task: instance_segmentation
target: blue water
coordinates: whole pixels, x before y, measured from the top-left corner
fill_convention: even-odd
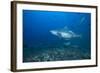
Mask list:
[[[23,62],[34,62],[51,61],[69,60],[76,60],[91,59],[91,33],[91,14],[89,13],[70,12],[66,12],[52,11],[48,11],[30,10],[23,10]],[[60,30],[64,28],[65,27],[66,27],[71,31],[72,31],[77,34],[81,35],[82,36],[78,38],[71,38],[67,40],[66,39],[62,39],[56,36],[49,32],[52,30]],[[68,44],[65,44],[66,43]]]

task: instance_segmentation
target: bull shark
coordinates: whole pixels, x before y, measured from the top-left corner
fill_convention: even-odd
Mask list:
[[[62,28],[64,29],[55,30],[51,30],[50,33],[58,37],[63,39],[68,40],[72,38],[78,38],[82,36],[80,35],[79,35],[70,30],[66,27]]]

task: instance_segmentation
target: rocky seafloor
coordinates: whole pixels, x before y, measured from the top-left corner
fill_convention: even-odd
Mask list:
[[[46,49],[48,48],[43,48],[43,51],[41,47],[41,49],[33,50],[28,50],[27,48],[23,51],[27,51],[23,54],[23,62],[36,62],[51,61],[57,61],[72,60],[77,60],[90,59],[91,57],[90,56],[90,52],[86,51],[83,49],[76,46],[69,46],[65,47],[61,47],[57,48],[58,47],[54,48],[50,48]]]

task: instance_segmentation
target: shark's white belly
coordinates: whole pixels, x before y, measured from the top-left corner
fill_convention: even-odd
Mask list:
[[[62,32],[61,35],[61,37],[66,38],[72,38],[72,35],[71,34]]]

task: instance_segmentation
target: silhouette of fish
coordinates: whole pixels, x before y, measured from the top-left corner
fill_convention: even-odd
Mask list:
[[[50,33],[56,36],[64,39],[67,40],[72,38],[81,37],[81,35],[79,35],[70,30],[66,27],[62,28],[64,29],[53,30],[49,31],[52,32]]]

